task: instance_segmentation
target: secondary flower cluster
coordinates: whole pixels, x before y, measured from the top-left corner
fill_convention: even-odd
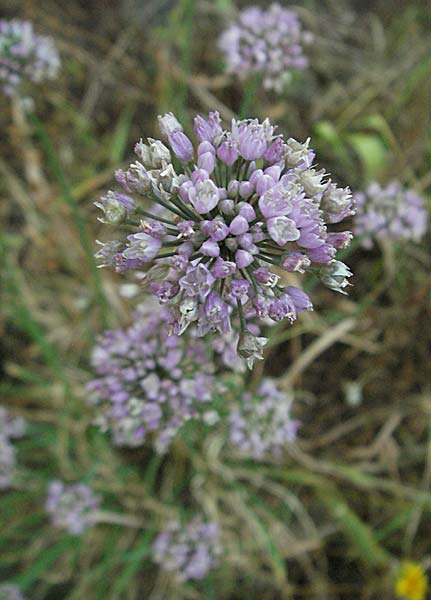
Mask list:
[[[25,600],[24,596],[21,593],[19,589],[16,585],[8,583],[3,583],[5,584],[0,584],[0,600]]]
[[[45,508],[51,519],[52,524],[57,527],[67,530],[70,534],[79,535],[86,529],[94,524],[94,515],[101,502],[101,498],[93,493],[93,491],[84,483],[68,484],[55,480],[50,483]]]
[[[110,430],[115,444],[122,446],[141,446],[151,435],[157,452],[164,452],[181,427],[190,419],[205,418],[205,412],[216,387],[208,346],[202,339],[191,337],[168,336],[167,311],[155,305],[155,310],[148,306],[141,306],[134,316],[134,322],[131,327],[106,332],[101,336],[92,356],[92,363],[98,377],[87,385],[91,395],[91,403],[97,407],[99,414],[96,420],[104,430]]]
[[[221,550],[219,542],[219,528],[215,522],[205,522],[197,517],[183,526],[178,522],[173,522],[162,532],[158,535],[153,545],[153,557],[155,562],[161,565],[163,569],[173,573],[179,582],[191,580],[201,580],[207,575],[209,571],[216,567]]]
[[[276,459],[280,457],[286,446],[295,440],[299,423],[290,417],[292,399],[278,389],[274,381],[270,379],[265,379],[254,394],[249,392],[244,393],[238,406],[231,411],[230,418],[230,442],[246,455],[260,461],[270,456]]]
[[[304,31],[296,13],[275,3],[265,10],[259,7],[249,7],[240,12],[238,19],[222,34],[219,40],[219,47],[224,54],[227,66],[229,72],[237,74],[242,78],[246,78],[256,74],[263,74],[263,83],[266,88],[281,92],[284,85],[290,78],[292,71],[304,69],[309,64],[303,53],[303,46],[311,42],[313,36],[308,32]]]
[[[4,406],[0,406],[0,490],[9,487],[14,475],[16,463],[16,453],[12,440],[23,437],[25,430],[25,421],[20,417],[12,417]]]
[[[314,154],[307,142],[302,144],[291,138],[284,140],[267,119],[261,123],[256,119],[232,120],[231,129],[223,129],[218,112],[211,112],[207,119],[195,116],[194,129],[198,144],[196,149],[172,113],[159,118],[160,128],[180,166],[177,174],[169,147],[159,140],[149,139],[136,145],[135,151],[139,159],[125,171],[116,172],[116,178],[123,189],[121,193],[110,191],[95,204],[105,212],[101,222],[128,225],[134,232],[120,239],[105,243],[97,254],[102,266],[114,266],[119,272],[146,267],[146,284],[161,302],[169,305],[172,331],[178,336],[193,322],[201,337],[214,330],[226,335],[231,329],[231,314],[236,311],[241,331],[238,353],[250,361],[261,357],[264,340],[249,334],[245,320],[254,317],[293,322],[299,312],[313,309],[311,301],[301,289],[280,286],[278,269],[299,273],[318,267],[327,286],[343,292],[351,272],[335,260],[336,252],[350,243],[351,232],[328,232],[328,225],[340,222],[353,212],[350,191],[337,187],[322,169],[318,171],[313,167]]]
[[[372,248],[374,239],[383,239],[388,238],[418,241],[422,238],[426,231],[428,219],[428,214],[422,197],[412,189],[404,189],[398,181],[393,181],[384,187],[377,183],[372,183],[365,192],[359,192],[354,195],[357,211],[354,222],[355,235],[363,237],[363,247]]]
[[[16,20],[0,20],[0,85],[6,95],[11,95],[17,92],[22,82],[29,81],[38,83],[46,79],[51,79],[56,76],[60,66],[60,60],[58,52],[51,38],[34,33],[32,22]]]

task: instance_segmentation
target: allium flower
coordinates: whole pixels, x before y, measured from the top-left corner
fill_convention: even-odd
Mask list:
[[[309,64],[303,53],[303,46],[309,43],[312,39],[312,34],[303,30],[296,12],[274,3],[269,8],[249,7],[241,11],[238,18],[221,36],[219,40],[219,46],[225,57],[228,71],[236,74],[242,78],[247,78],[255,74],[262,74],[264,87],[280,92],[286,82],[290,79],[292,71],[302,70]]]
[[[16,463],[16,452],[11,440],[23,437],[25,430],[25,421],[20,417],[12,417],[4,406],[0,406],[0,490],[9,487],[14,476]]]
[[[142,307],[136,312],[134,324],[128,328],[105,332],[100,338],[92,356],[92,364],[98,377],[86,386],[91,393],[90,401],[97,407],[99,414],[96,420],[104,430],[110,430],[115,444],[133,447],[141,445],[151,437],[158,452],[165,452],[172,439],[189,419],[202,419],[217,387],[208,345],[201,339],[192,336],[182,337],[168,335],[168,311],[155,305],[154,310],[148,305]]]
[[[18,91],[22,83],[27,81],[38,83],[46,79],[51,79],[56,76],[60,66],[60,60],[58,52],[51,38],[39,35],[34,32],[32,23],[27,21],[13,20],[2,20],[0,22],[0,85],[6,95],[12,95]]]
[[[101,502],[100,496],[95,495],[91,489],[86,485],[82,483],[68,484],[55,480],[50,483],[45,508],[51,519],[53,525],[60,528],[65,529],[71,534],[76,535],[80,535],[84,530],[93,525],[95,521],[94,516]]]
[[[24,596],[21,593],[19,589],[16,585],[9,583],[0,584],[0,600],[25,600]]]
[[[278,389],[276,383],[270,379],[264,379],[255,394],[248,392],[244,393],[237,407],[232,410],[230,416],[230,442],[246,455],[252,457],[256,460],[263,460],[267,457],[279,458],[286,446],[295,440],[299,423],[292,419],[290,414],[292,399]]]
[[[0,490],[8,488],[10,486],[14,476],[16,464],[16,455],[15,448],[8,438],[0,435]]]
[[[171,523],[167,528],[158,535],[153,545],[153,560],[165,570],[173,573],[177,580],[181,582],[192,580],[201,580],[213,569],[217,566],[221,548],[219,542],[219,528],[215,522],[205,522],[197,517],[183,526],[178,522]]]
[[[293,139],[284,140],[267,119],[262,124],[257,120],[233,120],[229,130],[223,130],[218,112],[211,112],[207,120],[198,115],[194,122],[198,148],[191,154],[190,144],[171,139],[183,131],[172,113],[159,119],[180,167],[178,175],[168,157],[168,148],[149,139],[146,146],[141,140],[135,149],[142,162],[136,162],[126,171],[115,174],[124,192],[108,192],[97,205],[104,210],[104,219],[116,224],[121,221],[125,230],[129,226],[131,233],[126,237],[106,243],[98,253],[103,266],[112,265],[119,271],[147,268],[145,280],[151,292],[170,308],[170,321],[173,333],[180,336],[193,322],[201,337],[214,330],[225,336],[232,330],[232,318],[239,323],[242,334],[247,331],[246,318],[295,321],[297,313],[312,309],[312,303],[305,293],[294,287],[282,287],[278,270],[301,273],[335,263],[336,252],[350,243],[351,232],[328,232],[328,226],[339,222],[353,213],[349,190],[335,187],[323,170],[316,171],[313,167],[314,151]],[[253,343],[245,337],[247,343],[239,353],[246,358],[261,358],[263,339]],[[149,209],[144,199],[153,203]]]
[[[9,439],[17,439],[23,437],[25,433],[26,425],[25,420],[21,417],[16,417],[12,416],[4,406],[0,406],[0,437],[5,437]]]
[[[422,197],[411,189],[404,189],[398,181],[393,181],[384,187],[377,183],[372,183],[365,193],[360,192],[354,195],[357,211],[354,221],[355,234],[363,238],[363,246],[371,249],[374,240],[389,238],[404,240],[420,241],[426,232],[428,220],[428,214]]]

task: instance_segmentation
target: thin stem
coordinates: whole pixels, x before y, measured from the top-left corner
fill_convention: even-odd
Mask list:
[[[171,252],[167,253],[161,254],[155,257],[155,260],[165,258],[171,257],[176,255],[178,253],[176,252]]]
[[[169,225],[176,226],[175,222],[164,218],[159,216],[156,216],[140,208],[136,209],[135,214],[145,216],[154,220],[162,222]]]
[[[73,216],[81,245],[86,255],[87,261],[90,268],[95,290],[95,295],[101,309],[103,323],[107,326],[108,320],[108,307],[104,293],[101,276],[94,258],[93,248],[84,223],[79,211],[79,207],[74,197],[60,165],[57,159],[56,153],[48,135],[42,124],[34,114],[30,113],[28,116],[45,154],[49,165],[56,179],[61,191],[65,203],[69,206]]]
[[[246,331],[248,330],[246,321],[243,310],[242,304],[240,299],[238,297],[237,301],[237,305],[239,314],[240,324],[241,331]]]
[[[246,86],[239,111],[239,117],[242,118],[248,117],[251,110],[254,104],[256,97],[257,91],[260,85],[260,76],[255,76],[257,77],[250,78],[247,83]]]
[[[261,253],[259,253],[259,257],[260,259],[265,261],[266,262],[273,264],[277,266],[279,266],[279,263],[276,261],[270,258],[265,256]]]
[[[183,24],[181,37],[182,41],[181,56],[181,69],[183,78],[180,85],[180,89],[177,92],[177,108],[180,118],[184,118],[185,107],[188,93],[188,80],[192,57],[193,23],[194,23],[195,7],[195,0],[182,0],[183,18]]]
[[[188,213],[180,212],[179,208],[177,208],[174,206],[169,205],[168,203],[154,195],[153,197],[154,201],[162,206],[171,212],[175,213],[178,216],[182,219],[189,219],[189,216],[186,214]]]

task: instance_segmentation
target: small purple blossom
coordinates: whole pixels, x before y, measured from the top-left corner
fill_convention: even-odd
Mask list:
[[[354,233],[362,238],[363,247],[369,248],[373,246],[373,241],[386,238],[404,240],[420,241],[426,232],[428,221],[428,214],[423,198],[412,189],[404,189],[399,182],[393,181],[385,187],[373,182],[364,193],[360,192],[354,195],[357,211],[354,221]]]
[[[311,41],[312,37],[310,33],[303,30],[297,14],[294,10],[282,7],[279,3],[273,3],[266,9],[258,7],[248,7],[241,11],[237,19],[221,36],[219,40],[219,48],[224,54],[228,72],[237,74],[241,79],[248,78],[256,74],[262,74],[265,88],[281,92],[286,82],[290,79],[292,71],[302,70],[309,64],[303,53],[303,47]],[[278,147],[273,146],[266,156],[276,156]]]
[[[173,574],[178,582],[201,580],[205,578],[210,571],[217,567],[221,552],[219,528],[216,522],[205,522],[197,517],[183,526],[178,522],[171,522],[157,537],[153,545],[153,559],[164,570]]]
[[[291,418],[291,409],[292,399],[287,395],[279,390],[275,381],[265,378],[255,393],[248,392],[244,393],[239,404],[230,411],[230,442],[235,446],[245,455],[261,461],[269,457],[279,459],[286,447],[295,440],[299,423]]]
[[[65,529],[72,535],[78,535],[82,534],[84,530],[92,526],[95,521],[95,513],[101,502],[101,498],[93,493],[93,492],[87,485],[82,483],[68,484],[55,480],[50,483],[45,507],[53,525],[60,528]]]
[[[60,60],[58,52],[51,38],[34,33],[32,22],[26,21],[0,19],[0,86],[5,94],[9,96],[21,92],[22,87],[26,82],[39,83],[45,80],[56,78],[60,65]]]
[[[181,131],[176,130],[168,135],[169,143],[174,153],[180,161],[187,163],[191,161],[193,157],[194,152],[192,143],[188,137]]]
[[[333,268],[338,250],[349,244],[352,235],[346,231],[331,232],[329,227],[353,213],[351,196],[347,189],[337,187],[323,171],[313,168],[314,153],[309,147],[309,140],[302,144],[291,138],[284,140],[267,118],[262,123],[256,119],[232,120],[230,128],[223,130],[219,114],[214,112],[206,118],[199,116],[195,118],[194,127],[198,142],[196,150],[173,114],[160,117],[162,132],[171,148],[186,163],[177,175],[168,156],[169,149],[152,139],[145,143],[141,140],[135,149],[139,159],[117,180],[125,193],[109,192],[98,205],[111,222],[120,221],[127,232],[120,240],[107,243],[98,253],[103,265],[113,266],[119,272],[135,269],[146,269],[145,279],[150,290],[168,308],[173,332],[180,336],[192,323],[202,337],[211,332],[229,333],[232,321],[245,334],[244,316],[293,321],[301,310],[282,283],[278,270],[300,273],[325,269],[321,280],[334,286]],[[250,341],[250,336],[241,336],[248,344],[240,344],[245,358],[251,352],[250,363],[262,354],[262,344]],[[336,289],[346,287],[342,280]],[[140,214],[146,218],[136,222]],[[156,169],[154,161],[162,165]]]

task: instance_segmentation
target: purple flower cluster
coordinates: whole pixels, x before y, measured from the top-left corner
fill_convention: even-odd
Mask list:
[[[183,526],[178,522],[171,523],[167,528],[158,535],[153,545],[153,557],[155,562],[161,565],[163,569],[174,574],[178,581],[183,582],[190,580],[201,580],[207,575],[209,571],[216,567],[221,550],[219,542],[219,528],[215,522],[205,522],[197,517]]]
[[[272,379],[264,379],[255,394],[248,392],[244,393],[240,402],[230,413],[230,442],[246,455],[252,457],[256,460],[263,460],[268,456],[279,459],[286,446],[295,440],[299,423],[290,417],[292,399],[279,390]]]
[[[0,490],[9,487],[14,475],[16,463],[16,453],[12,440],[20,438],[25,434],[25,421],[20,417],[12,417],[4,406],[0,406]]]
[[[312,34],[303,30],[296,12],[274,3],[269,8],[249,7],[241,11],[238,18],[221,36],[219,40],[219,47],[225,56],[228,71],[236,74],[242,78],[247,78],[255,74],[262,74],[264,87],[280,93],[291,76],[291,71],[302,70],[307,66],[308,62],[303,53],[303,47],[312,41]]]
[[[9,583],[0,584],[0,600],[25,600],[24,596],[21,593],[19,589],[16,585]]]
[[[142,445],[149,437],[153,437],[155,449],[161,453],[166,451],[172,439],[189,419],[205,418],[205,412],[217,386],[213,373],[213,368],[208,346],[204,341],[191,335],[187,337],[168,336],[168,311],[155,305],[155,311],[148,306],[140,307],[134,317],[134,323],[131,327],[106,332],[101,336],[92,356],[92,364],[98,377],[86,386],[91,393],[90,402],[98,407],[99,414],[96,421],[104,430],[110,430],[115,444],[132,447]]]
[[[194,129],[198,144],[196,150],[172,113],[159,118],[160,127],[180,167],[178,175],[174,167],[170,150],[164,143],[150,138],[146,144],[141,141],[134,148],[139,159],[125,171],[116,172],[116,178],[123,189],[121,193],[110,191],[96,205],[104,211],[103,223],[129,225],[133,232],[125,238],[105,243],[97,254],[102,266],[114,266],[119,272],[146,267],[145,281],[151,292],[170,308],[170,321],[173,333],[180,336],[190,324],[196,325],[200,337],[211,331],[217,331],[224,335],[231,331],[231,314],[239,315],[240,331],[238,354],[252,363],[254,358],[261,358],[264,338],[257,338],[248,331],[246,318],[295,321],[297,313],[313,309],[307,294],[295,287],[280,285],[279,269],[299,273],[318,268],[325,271],[333,265],[337,251],[351,243],[350,231],[329,233],[328,225],[338,223],[353,213],[350,190],[338,188],[323,171],[313,168],[314,153],[309,146],[276,134],[275,129],[268,120],[233,120],[229,130],[223,129],[218,112],[211,112],[207,118],[195,116]],[[348,281],[344,278],[333,288],[342,291]]]
[[[100,496],[95,495],[91,489],[86,485],[82,483],[68,484],[55,480],[50,483],[45,507],[53,525],[60,528],[65,529],[71,534],[76,535],[80,535],[84,530],[93,525],[95,521],[94,515],[101,502]]]
[[[35,34],[31,22],[16,20],[2,20],[0,22],[0,84],[5,94],[10,96],[17,92],[22,82],[28,81],[38,83],[46,79],[51,79],[56,76],[60,66],[60,60],[58,52],[51,38]]]
[[[398,181],[392,181],[385,188],[375,182],[371,184],[365,192],[356,193],[354,197],[357,208],[357,213],[354,220],[354,226],[355,234],[363,238],[363,246],[370,249],[373,245],[373,240],[386,238],[419,241],[424,235],[427,229],[428,213],[423,200],[413,189],[404,189]]]

